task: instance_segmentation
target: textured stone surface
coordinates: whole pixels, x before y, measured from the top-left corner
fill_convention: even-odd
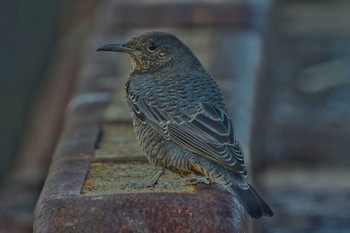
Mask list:
[[[142,152],[136,139],[135,133],[132,124],[115,124],[117,123],[112,124],[108,123],[103,125],[102,130],[102,136],[100,141],[97,146],[96,150],[94,152],[94,159],[117,159],[126,158],[143,157],[143,152]]]
[[[99,162],[90,164],[89,171],[82,190],[82,194],[103,194],[132,192],[136,193],[151,192],[194,192],[195,187],[191,185],[184,185],[185,180],[167,171],[160,179],[155,187],[147,187],[151,179],[157,172],[157,171],[148,164],[138,162],[118,163],[97,163]]]

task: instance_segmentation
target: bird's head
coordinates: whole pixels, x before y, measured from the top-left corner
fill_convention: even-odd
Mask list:
[[[197,60],[187,46],[182,43],[179,39],[170,33],[155,31],[150,31],[131,38],[126,43],[120,44],[111,44],[98,48],[97,51],[108,51],[121,52],[129,54],[132,60],[132,65],[135,73],[152,73],[167,67],[172,67],[176,64],[183,62],[188,63],[191,61],[197,61]]]

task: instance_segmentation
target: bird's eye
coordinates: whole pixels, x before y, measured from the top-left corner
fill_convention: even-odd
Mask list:
[[[156,44],[152,42],[151,42],[149,43],[148,44],[147,49],[149,50],[147,51],[154,52],[158,49],[156,48],[158,48]]]

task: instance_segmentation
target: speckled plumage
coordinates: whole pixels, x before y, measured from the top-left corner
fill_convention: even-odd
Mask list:
[[[247,172],[244,163],[244,157],[235,134],[232,122],[229,116],[220,91],[216,83],[205,70],[187,46],[186,46],[172,34],[161,32],[147,32],[130,39],[127,43],[120,45],[108,45],[98,50],[125,52],[129,54],[132,60],[133,70],[126,84],[125,90],[127,102],[130,108],[134,128],[141,147],[150,163],[161,169],[169,170],[183,177],[193,174],[207,177],[231,193],[237,196],[251,217],[258,218],[263,215],[272,216],[272,211],[253,189],[246,179]]]

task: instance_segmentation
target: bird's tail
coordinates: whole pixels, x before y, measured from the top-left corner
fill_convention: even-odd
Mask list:
[[[259,218],[263,216],[273,216],[273,212],[265,202],[254,189],[249,183],[249,188],[247,189],[241,189],[233,185],[229,187],[229,191],[233,191],[236,195],[238,199],[252,218]]]

